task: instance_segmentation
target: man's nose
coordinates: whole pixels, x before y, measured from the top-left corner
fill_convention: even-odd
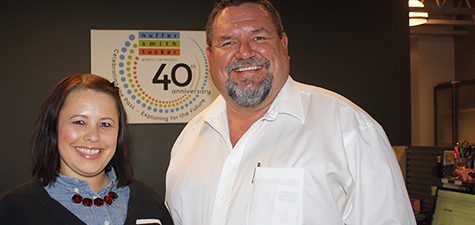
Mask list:
[[[236,53],[236,58],[245,59],[250,58],[254,56],[255,56],[255,52],[253,48],[251,43],[248,41],[241,41],[239,44],[239,48],[237,52]]]

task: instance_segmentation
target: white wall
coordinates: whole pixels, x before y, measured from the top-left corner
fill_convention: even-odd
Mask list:
[[[411,102],[412,146],[431,146],[435,145],[434,134],[435,130],[434,125],[434,95],[433,88],[439,83],[455,80],[455,70],[454,37],[449,35],[411,35]]]

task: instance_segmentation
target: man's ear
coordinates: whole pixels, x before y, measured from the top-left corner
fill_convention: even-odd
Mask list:
[[[286,50],[286,51],[288,55],[288,38],[285,32],[283,32],[282,35],[281,41],[283,45]]]
[[[283,32],[282,34],[281,43],[283,44],[285,51],[286,49],[286,54],[288,55],[288,59],[290,60],[290,56],[288,54],[288,38],[285,32]]]
[[[210,60],[211,62],[211,57],[212,53],[211,55],[211,50],[209,46],[207,46],[206,49],[206,54],[209,62]]]

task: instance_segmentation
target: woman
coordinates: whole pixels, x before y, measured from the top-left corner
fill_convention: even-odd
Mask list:
[[[133,179],[133,174],[130,158],[130,145],[126,113],[119,96],[118,88],[104,78],[89,74],[74,74],[63,79],[43,103],[36,121],[32,139],[33,177],[29,182],[9,190],[0,197],[0,224],[173,224],[170,215],[157,192],[145,182]]]

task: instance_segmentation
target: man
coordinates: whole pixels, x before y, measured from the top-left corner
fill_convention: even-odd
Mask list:
[[[324,89],[297,83],[289,75],[288,37],[283,31],[279,15],[267,0],[241,1],[225,0],[217,5],[211,14],[207,26],[207,53],[213,82],[221,94],[208,108],[189,122],[174,145],[167,175],[167,203],[176,224],[212,225],[219,224],[269,224],[276,225],[309,224],[416,224],[399,166],[394,153],[381,126],[357,106],[339,95]]]

